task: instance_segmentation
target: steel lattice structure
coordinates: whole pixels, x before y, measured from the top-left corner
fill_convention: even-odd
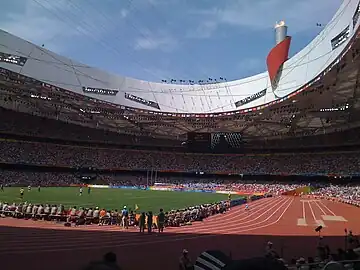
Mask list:
[[[359,51],[359,0],[345,0],[332,19],[319,35],[302,50],[288,60],[288,52],[292,38],[286,35],[286,26],[282,23],[276,26],[276,45],[269,53],[267,60],[268,71],[240,80],[201,83],[175,84],[148,82],[110,74],[63,57],[8,33],[0,30],[0,98],[1,106],[15,110],[31,113],[87,126],[112,130],[123,133],[137,134],[184,139],[187,132],[237,132],[248,138],[263,138],[311,135],[351,128],[359,125]]]

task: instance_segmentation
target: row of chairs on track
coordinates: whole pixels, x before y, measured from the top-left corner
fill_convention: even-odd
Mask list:
[[[76,225],[88,225],[92,224],[105,225],[117,225],[125,227],[134,226],[138,223],[136,219],[135,214],[130,213],[129,217],[123,217],[120,213],[116,212],[111,213],[111,215],[101,216],[89,216],[84,214],[84,212],[75,212],[75,214],[71,214],[71,209],[68,214],[63,209],[55,213],[33,212],[22,212],[18,207],[13,210],[0,210],[0,216],[5,218],[6,217],[11,217],[21,219],[27,219],[38,220],[51,221],[66,222],[73,223]],[[98,211],[98,209],[95,210]]]

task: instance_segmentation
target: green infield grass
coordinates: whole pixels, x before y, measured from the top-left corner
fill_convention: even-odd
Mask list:
[[[117,189],[108,189],[92,188],[90,194],[87,193],[87,188],[83,188],[83,195],[79,197],[79,188],[75,187],[43,187],[39,193],[35,186],[29,193],[26,187],[22,201],[19,194],[19,187],[5,187],[3,192],[0,191],[0,201],[9,203],[25,201],[33,203],[63,204],[67,207],[73,206],[82,207],[99,207],[109,209],[122,209],[125,205],[130,209],[134,209],[136,204],[139,208],[139,211],[152,211],[156,214],[162,207],[165,211],[175,209],[180,209],[191,206],[207,203],[212,203],[227,199],[227,194],[204,193],[186,192],[159,191],[145,190]],[[241,196],[233,195],[231,199],[240,198]]]

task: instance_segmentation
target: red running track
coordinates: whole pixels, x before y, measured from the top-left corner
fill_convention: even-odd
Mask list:
[[[147,261],[151,266],[163,269],[177,269],[178,258],[183,248],[187,248],[193,258],[206,249],[219,249],[231,254],[236,259],[263,255],[266,241],[272,241],[275,247],[287,260],[295,256],[312,256],[316,254],[316,245],[319,237],[314,231],[318,221],[324,216],[341,216],[348,221],[323,221],[326,227],[323,228],[324,241],[332,247],[344,247],[344,228],[352,229],[355,234],[360,233],[360,220],[356,220],[355,216],[360,216],[360,208],[355,207],[335,202],[314,200],[283,196],[281,197],[264,199],[250,203],[250,211],[245,211],[243,206],[235,207],[225,214],[211,217],[202,222],[195,223],[191,226],[176,228],[167,228],[163,234],[140,234],[134,229],[124,230],[118,227],[110,226],[103,227],[95,226],[65,227],[61,224],[39,221],[21,220],[9,218],[0,219],[0,258],[2,269],[17,269],[32,268],[40,270],[48,270],[50,262],[52,270],[79,269],[90,261],[101,259],[102,254],[111,251],[117,252],[119,263],[125,269],[143,269]],[[308,226],[298,226],[297,222],[299,218],[306,220]]]

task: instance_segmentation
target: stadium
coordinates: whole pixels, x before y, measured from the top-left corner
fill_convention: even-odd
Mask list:
[[[4,245],[0,247],[0,258],[3,269],[21,269],[35,266],[39,269],[81,269],[94,260],[87,269],[118,269],[114,257],[122,269],[141,269],[145,267],[167,269],[192,269],[296,268],[321,269],[333,266],[358,269],[360,261],[359,223],[360,187],[358,183],[360,174],[359,135],[360,121],[359,84],[360,51],[359,32],[360,0],[344,0],[330,21],[310,43],[293,56],[288,57],[292,40],[284,20],[277,23],[274,30],[275,44],[267,55],[265,72],[238,80],[228,81],[223,77],[204,80],[166,80],[151,82],[112,74],[62,56],[0,29],[0,215],[0,235]]]

